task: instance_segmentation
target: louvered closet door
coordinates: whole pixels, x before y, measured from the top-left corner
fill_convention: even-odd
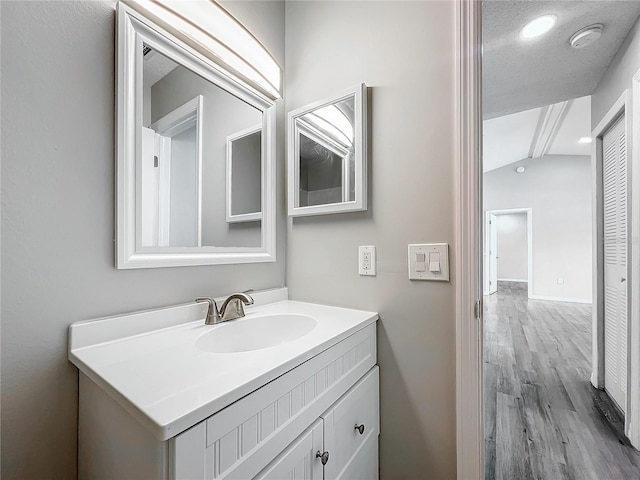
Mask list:
[[[625,120],[623,116],[603,136],[603,175],[604,229],[604,373],[605,389],[622,410],[626,412],[627,358],[628,345],[627,332],[627,261],[628,257],[627,242],[627,166]]]

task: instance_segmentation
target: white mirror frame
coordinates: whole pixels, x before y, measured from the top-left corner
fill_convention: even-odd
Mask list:
[[[361,211],[367,210],[367,87],[365,83],[361,83],[334,96],[313,103],[289,112],[288,117],[288,212],[289,216],[306,216]],[[354,97],[354,122],[355,186],[355,201],[345,201],[338,203],[298,207],[299,199],[300,164],[299,157],[299,136],[302,131],[309,133],[305,127],[298,124],[297,119],[317,109],[345,100],[350,97]],[[343,200],[348,194],[348,184],[349,174],[347,164],[343,170]],[[330,146],[324,142],[319,142],[331,151],[345,159],[344,153],[337,147]],[[312,134],[312,139],[317,140],[316,136]]]
[[[243,130],[227,137],[226,144],[226,221],[229,223],[236,223],[254,221],[262,219],[262,211],[241,214],[233,214],[232,196],[233,182],[233,142],[258,132],[262,130],[262,125],[257,125]]]
[[[266,262],[274,262],[276,258],[276,206],[275,137],[276,111],[275,102],[239,79],[215,63],[215,59],[205,56],[174,37],[167,30],[126,5],[119,3],[117,7],[116,63],[117,71],[116,113],[117,120],[116,133],[117,154],[116,190],[116,268],[122,269]],[[140,222],[135,221],[140,217],[140,203],[136,196],[139,191],[136,178],[140,176],[138,159],[142,151],[142,112],[143,108],[142,93],[143,72],[142,49],[143,43],[246,102],[262,112],[262,206],[261,247],[142,247]],[[224,188],[224,182],[222,178],[217,188]]]

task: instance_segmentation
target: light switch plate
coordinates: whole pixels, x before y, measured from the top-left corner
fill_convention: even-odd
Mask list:
[[[436,244],[408,244],[408,257],[409,279],[416,280],[449,281],[448,243],[438,243]],[[439,267],[439,271],[429,271],[432,265],[435,267]],[[423,257],[427,262],[418,262],[418,256],[422,261]]]
[[[376,276],[376,250],[375,246],[359,246],[358,248],[359,258],[359,275],[366,276]]]

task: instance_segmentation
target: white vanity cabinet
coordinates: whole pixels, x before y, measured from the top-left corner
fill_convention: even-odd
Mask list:
[[[204,480],[293,479],[378,479],[379,391],[379,375],[376,363],[376,322],[370,323],[279,376],[167,440],[161,441],[134,418],[102,389],[83,374],[80,381],[79,478],[159,479],[166,480],[200,479]],[[321,455],[328,451],[328,460],[324,466]]]
[[[329,461],[325,467],[325,478],[337,478],[343,468],[353,463],[352,456],[365,438],[355,431],[356,422],[367,422],[372,426],[371,432],[365,427],[366,437],[374,433],[377,453],[378,409],[378,373],[376,365],[375,323],[361,330],[212,416],[203,422],[170,440],[170,464],[171,478],[179,479],[186,478],[237,480],[252,479],[283,452],[318,419],[322,419],[323,439],[312,435],[318,452],[329,451]],[[322,462],[314,456],[311,460],[310,468]],[[283,460],[283,467],[296,462]],[[333,444],[335,448],[333,455],[330,449]]]
[[[378,475],[378,446],[379,424],[378,394],[379,388],[378,367],[375,367],[353,387],[317,421],[264,469],[255,480],[306,479],[375,479]],[[326,455],[326,464],[322,464],[322,455]]]

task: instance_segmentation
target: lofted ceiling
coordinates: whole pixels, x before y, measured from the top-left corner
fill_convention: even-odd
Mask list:
[[[640,1],[611,0],[607,1],[591,1],[483,0],[483,113],[485,120],[592,94],[626,36],[640,14]],[[526,41],[519,40],[519,31],[532,19],[545,14],[557,15],[557,23],[551,31],[539,38]],[[598,23],[605,25],[602,37],[595,43],[582,49],[573,49],[569,43],[570,37],[581,28]]]
[[[581,138],[590,136],[591,125],[590,112],[591,107],[590,96],[571,100],[487,120],[483,121],[483,171],[487,172],[519,161],[526,158],[537,158],[549,155],[591,155],[591,145],[577,142]]]

